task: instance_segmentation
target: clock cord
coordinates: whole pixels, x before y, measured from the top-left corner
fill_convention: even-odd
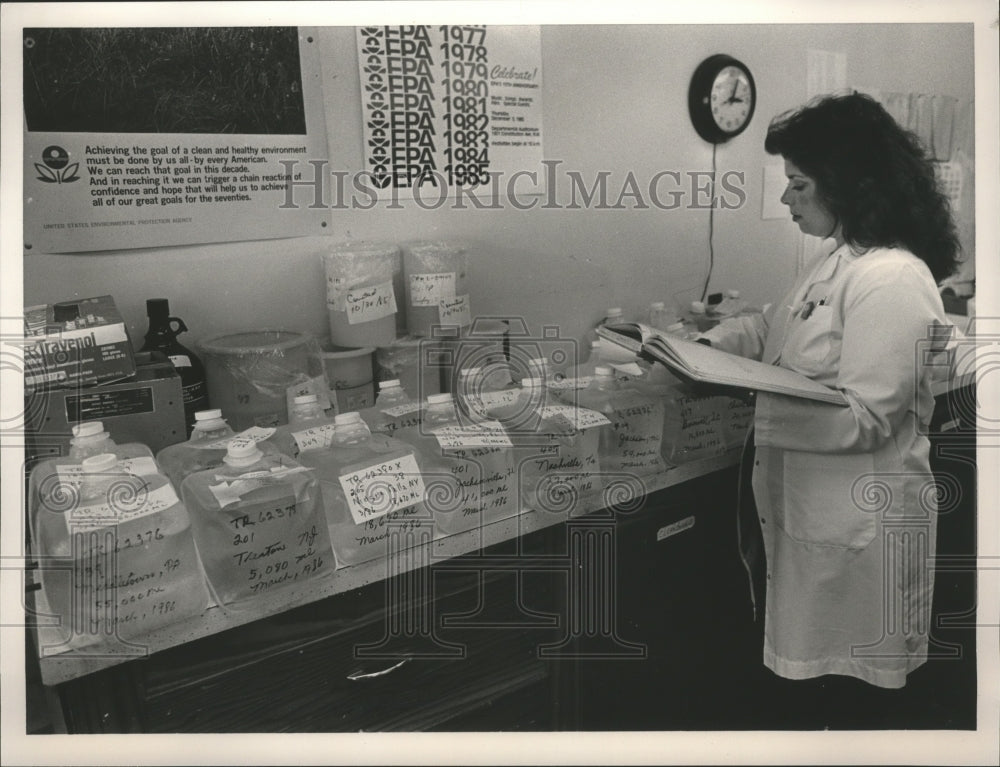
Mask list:
[[[712,167],[710,189],[709,226],[709,234],[708,238],[709,252],[709,262],[708,269],[700,301],[705,302],[714,266],[714,223],[715,197],[716,169],[716,155],[718,144],[713,142],[712,147]]]

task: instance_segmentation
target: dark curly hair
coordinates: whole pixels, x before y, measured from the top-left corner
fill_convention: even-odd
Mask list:
[[[960,248],[947,197],[940,190],[932,166],[916,136],[900,127],[879,103],[865,94],[822,97],[799,109],[775,117],[769,127],[765,143],[766,152],[781,155],[815,180],[818,196],[840,223],[845,241],[859,247],[904,247],[925,262],[938,283],[955,271]]]

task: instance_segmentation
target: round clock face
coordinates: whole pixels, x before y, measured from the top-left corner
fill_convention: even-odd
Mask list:
[[[737,66],[731,65],[723,68],[715,77],[711,90],[711,109],[712,119],[721,131],[728,134],[734,134],[742,130],[751,116],[753,95],[749,78],[746,72]]]
[[[712,143],[725,142],[740,134],[749,124],[754,114],[756,95],[756,87],[750,70],[738,60],[726,54],[715,54],[702,61],[693,73],[689,87],[688,100],[689,112],[694,128],[700,137]]]

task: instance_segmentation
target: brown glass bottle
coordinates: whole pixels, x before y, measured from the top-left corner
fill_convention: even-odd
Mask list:
[[[189,437],[193,427],[195,412],[210,408],[204,368],[200,359],[192,352],[177,341],[177,336],[188,330],[184,322],[179,318],[169,316],[170,312],[168,298],[147,299],[147,313],[149,325],[141,351],[159,351],[166,355],[180,375],[182,386],[186,428]]]

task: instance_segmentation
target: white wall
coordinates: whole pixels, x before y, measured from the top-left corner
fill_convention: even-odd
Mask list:
[[[112,293],[137,339],[146,331],[145,298],[164,295],[192,330],[183,342],[237,329],[279,327],[325,333],[325,293],[318,255],[329,241],[362,238],[402,241],[432,237],[461,239],[472,244],[471,297],[475,314],[524,315],[533,329],[543,324],[560,324],[565,335],[581,337],[609,305],[619,304],[636,317],[649,302],[686,290],[700,292],[708,261],[708,211],[696,210],[424,210],[409,205],[405,210],[332,211],[332,239],[315,237],[80,256],[33,254],[24,258],[24,304]],[[745,172],[746,204],[739,210],[716,210],[714,291],[739,286],[753,302],[773,301],[793,277],[797,231],[788,220],[761,220],[762,165],[775,161],[762,151],[769,117],[805,100],[807,49],[845,52],[848,60],[848,83],[973,98],[972,25],[547,26],[542,29],[545,158],[562,161],[559,172],[578,171],[590,184],[600,171],[611,171],[608,186],[615,198],[630,170],[644,184],[657,170],[704,171],[711,169],[711,147],[696,136],[688,120],[686,102],[689,75],[703,58],[715,52],[729,52],[753,69],[759,97],[756,115],[746,133],[718,149],[718,171]],[[351,171],[361,166],[360,100],[353,27],[332,27],[321,34],[332,164]],[[564,176],[558,199],[568,201],[569,182]]]

